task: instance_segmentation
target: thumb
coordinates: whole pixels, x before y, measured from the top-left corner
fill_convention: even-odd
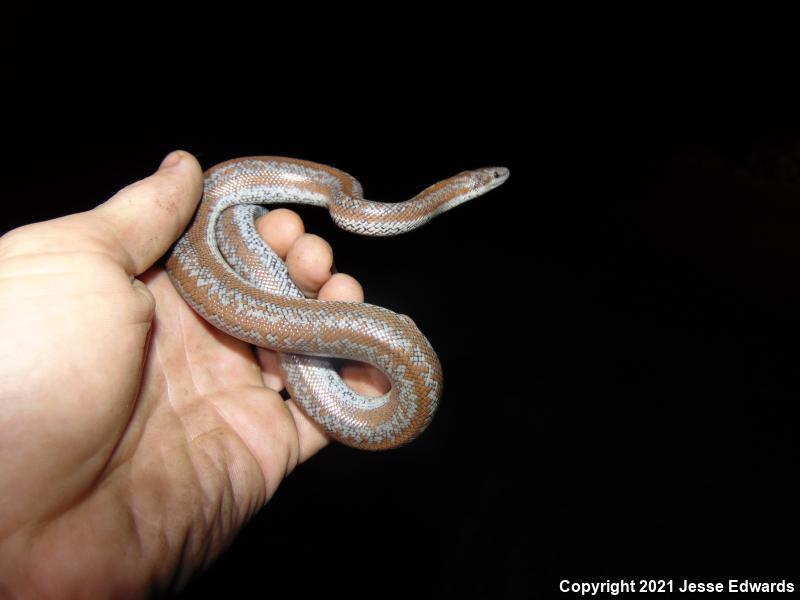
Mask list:
[[[202,195],[203,183],[202,169],[194,156],[184,151],[176,151],[168,154],[154,174],[126,187],[91,212],[113,231],[119,261],[131,275],[139,275],[155,263],[169,248],[185,229],[195,210]]]

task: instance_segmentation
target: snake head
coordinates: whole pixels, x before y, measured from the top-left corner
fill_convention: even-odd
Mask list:
[[[478,193],[483,194],[503,184],[508,179],[510,172],[508,168],[502,167],[487,167],[483,168],[477,169],[468,172]]]

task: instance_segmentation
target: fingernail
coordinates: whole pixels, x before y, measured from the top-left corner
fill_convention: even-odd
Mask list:
[[[176,165],[180,162],[182,157],[180,151],[173,151],[166,156],[160,164],[159,169],[168,168],[172,167]]]

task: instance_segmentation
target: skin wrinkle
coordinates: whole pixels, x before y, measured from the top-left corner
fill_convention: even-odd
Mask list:
[[[155,535],[160,541],[159,547],[165,548],[165,555],[169,554],[167,549],[175,545],[173,540],[178,539],[182,545],[189,545],[192,529],[198,526],[198,515],[203,517],[201,527],[205,527],[208,521],[202,511],[198,513],[197,508],[198,502],[189,503],[174,495],[159,498],[159,503],[164,505],[164,510],[159,510],[154,513],[163,517],[157,521],[145,517],[150,511],[148,506],[138,508],[135,501],[130,502],[136,517],[136,523],[146,525],[150,533]],[[191,465],[191,470],[182,469],[183,476],[190,475],[192,481],[182,481],[180,486],[174,487],[175,491],[186,489],[204,491],[203,480],[201,473],[191,456],[188,445],[188,441],[185,436],[180,443],[164,450],[157,456],[161,459],[157,462],[163,467],[159,471],[166,480],[170,478],[168,466],[176,463],[175,449],[181,449],[180,458],[182,466],[186,464]],[[179,527],[176,531],[172,531],[170,527],[164,527],[163,516],[171,514],[170,506],[177,502],[184,506],[189,506],[194,509],[186,518],[177,523]],[[153,489],[171,489],[158,484],[152,484]],[[137,466],[138,471],[147,471],[145,466]],[[204,498],[207,502],[211,496],[204,493]],[[132,474],[134,464],[130,463],[129,468]],[[140,530],[144,528],[139,524]],[[176,524],[171,522],[171,527]],[[149,478],[146,482],[153,480]]]
[[[295,416],[289,406],[284,404],[289,418],[293,423],[293,442],[290,446],[290,451],[287,455],[284,467],[285,476],[287,476],[293,472],[299,462],[299,451],[301,441],[300,438],[299,426]]]
[[[135,276],[144,271],[150,265],[142,266],[138,265],[136,260],[128,249],[127,245],[123,244],[117,228],[100,212],[95,209],[92,213],[96,220],[104,224],[106,230],[113,238],[116,243],[112,246],[121,252],[121,257],[117,256],[115,261],[120,261],[126,273],[131,276]]]
[[[151,416],[153,411],[142,400],[141,383],[136,395],[136,401],[132,403],[131,410],[127,421],[122,428],[122,435],[117,437],[117,443],[111,453],[105,466],[98,474],[99,478],[107,478],[113,476],[114,472],[127,464],[130,457],[125,455],[120,455],[121,449],[126,448],[129,454],[140,444],[146,432],[146,427],[132,428],[136,421],[136,416],[147,410]],[[152,354],[161,367],[161,371],[166,376],[159,378],[164,384],[169,389],[169,383],[166,375],[167,371],[164,367],[157,343],[154,349],[151,345],[157,325],[155,321],[151,319],[142,359],[141,373],[144,380],[145,373],[149,366],[149,359]]]
[[[134,541],[136,545],[136,549],[141,556],[146,555],[146,549],[145,538],[142,533],[140,524],[143,520],[141,517],[137,518],[136,511],[132,502],[119,500],[118,505],[124,510],[127,517],[127,521],[130,525],[129,529],[133,534]],[[123,487],[119,487],[116,489],[127,489]]]
[[[286,474],[291,474],[296,466],[305,459],[301,454],[301,450],[299,450],[305,446],[302,442],[301,421],[301,413],[294,402],[291,400],[287,400],[285,404],[294,425],[297,453],[290,464],[287,458]]]
[[[34,294],[30,293],[25,294],[15,293],[13,297],[20,298],[20,297],[29,299],[36,298],[55,298],[63,301],[64,299],[71,298],[77,298],[86,297],[91,292],[83,293],[78,292],[72,293],[53,292],[53,293]],[[99,296],[110,296],[107,292],[98,291],[93,293]],[[140,322],[134,320],[134,324]],[[0,295],[0,299],[2,299],[3,295]]]
[[[144,351],[143,353],[145,360],[149,351],[151,333],[156,306],[155,298],[145,283],[138,279],[133,277],[131,281],[131,286],[142,298],[146,302],[145,315],[140,321],[131,322],[136,325],[140,324],[148,326],[148,329],[144,345]]]
[[[266,470],[257,457],[259,455],[256,451],[243,437],[236,433],[236,436],[239,442],[247,449],[249,454],[258,465],[260,471],[263,477],[266,471]],[[222,420],[226,423],[230,424],[234,420],[232,416],[228,414],[224,407],[218,403],[212,401],[212,404]],[[267,490],[269,486],[266,476],[264,479],[264,489]],[[264,388],[255,388],[260,392],[269,392]],[[287,455],[291,454],[290,451]]]
[[[170,529],[164,526],[163,518],[157,521],[147,518],[148,508],[137,508],[135,503],[132,499],[127,502],[120,503],[129,506],[133,521],[133,529],[143,556],[149,554],[154,555],[153,564],[155,568],[154,572],[158,572],[159,568],[163,567],[163,560],[170,555],[170,550],[175,544],[170,540],[175,539],[179,540],[179,544],[183,549],[188,543],[189,537],[188,533],[195,521],[193,516],[187,519],[185,525],[170,535]],[[153,548],[158,548],[160,552],[153,553]],[[180,559],[176,559],[175,564],[181,565]],[[175,567],[169,566],[167,570],[172,571]],[[165,510],[159,514],[168,514]],[[155,542],[151,541],[155,536]],[[151,543],[145,543],[149,539]]]
[[[188,453],[190,463],[198,485],[196,487],[203,495],[203,502],[199,503],[203,520],[202,531],[209,531],[205,537],[210,541],[212,532],[208,525],[220,522],[221,510],[225,503],[225,497],[233,491],[227,486],[220,495],[218,485],[207,486],[207,480],[219,479],[219,475],[226,470],[221,468],[213,461],[207,440],[215,440],[222,428],[217,426],[209,430],[187,438],[187,444],[194,447],[196,451]],[[197,522],[197,518],[190,521]],[[211,494],[207,488],[212,489]],[[205,478],[200,474],[205,473]],[[226,478],[230,483],[230,477]]]
[[[195,377],[193,365],[189,355],[189,346],[186,339],[186,334],[187,328],[185,324],[185,313],[182,307],[177,308],[178,322],[181,334],[181,346],[183,350],[183,355],[193,388],[199,393],[200,389]],[[171,390],[169,378],[165,377],[167,388],[167,398],[171,400],[174,396]],[[170,372],[162,362],[162,367],[165,374]],[[173,407],[175,407],[174,403],[170,402]]]
[[[187,533],[185,547],[201,548],[199,564],[203,566],[209,564],[214,554],[221,550],[220,543],[224,538],[224,532],[232,528],[231,524],[225,519],[225,515],[236,515],[233,508],[240,505],[235,492],[236,487],[231,476],[233,469],[224,467],[213,460],[213,454],[207,451],[208,446],[200,442],[210,437],[219,438],[218,434],[223,428],[216,427],[190,439],[189,443],[199,450],[198,457],[206,459],[207,463],[204,468],[200,466],[193,459],[192,463],[195,473],[208,472],[208,465],[213,465],[213,477],[222,478],[225,482],[225,491],[220,495],[213,497],[206,495],[206,502],[200,505],[213,508],[201,513],[203,526],[198,529],[207,533],[200,538],[196,536],[197,528],[190,527]],[[267,499],[263,498],[259,503],[247,507],[245,514],[237,515],[234,520],[238,526],[240,520],[250,517]],[[204,480],[198,476],[199,489],[204,492]],[[233,439],[246,446],[240,435],[234,435]],[[248,448],[248,457],[254,457],[253,451]],[[222,455],[227,455],[227,449]],[[196,517],[192,522],[197,523]],[[218,489],[218,485],[211,488]],[[259,467],[258,472],[263,472]]]
[[[185,336],[187,329],[185,323],[185,319],[189,317],[182,306],[177,308],[179,326],[181,334],[181,346],[184,352],[184,357],[187,370],[190,376],[192,386],[200,398],[207,398],[206,392],[202,390],[200,385],[196,378],[194,368],[194,364],[188,353],[189,344]],[[212,401],[209,405],[213,406],[220,419],[226,423],[230,423],[230,418],[226,416],[221,408],[217,403]],[[255,456],[254,451],[233,429],[232,432],[236,437],[248,450],[251,456]],[[165,377],[165,383],[167,386],[167,397],[171,398],[175,397],[170,384],[169,377]],[[179,419],[183,420],[181,413],[181,409],[173,402],[170,403]],[[187,431],[187,443],[195,443],[198,436],[190,437]],[[162,369],[165,374],[169,372],[162,363]],[[161,361],[161,353],[157,356]],[[266,481],[264,486],[266,489]]]
[[[66,257],[70,255],[85,256],[98,256],[109,260],[115,266],[119,266],[116,261],[109,253],[98,251],[76,250],[58,250],[56,251],[30,251],[13,254],[2,259],[4,263],[10,260],[21,259],[30,259],[34,258],[38,260],[44,257],[50,256],[55,258],[62,257]],[[78,271],[78,273],[83,274],[83,271]]]
[[[145,433],[145,427],[135,429],[131,428],[136,415],[145,409],[141,400],[142,389],[141,384],[136,396],[137,400],[132,403],[130,413],[127,420],[121,428],[121,435],[117,436],[117,442],[112,449],[104,466],[97,474],[98,482],[109,477],[121,467],[127,464],[129,458],[118,455],[123,447],[134,448],[139,445]],[[155,324],[151,321],[142,358],[141,371],[143,375],[148,366],[148,359],[153,350],[150,345]],[[131,431],[137,433],[135,440],[131,440]],[[160,358],[156,348],[156,358]]]

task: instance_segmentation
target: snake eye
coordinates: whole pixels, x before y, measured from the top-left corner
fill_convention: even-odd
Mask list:
[[[504,167],[494,167],[488,169],[490,173],[491,178],[494,180],[502,180],[498,184],[503,182],[509,175],[509,170]]]

